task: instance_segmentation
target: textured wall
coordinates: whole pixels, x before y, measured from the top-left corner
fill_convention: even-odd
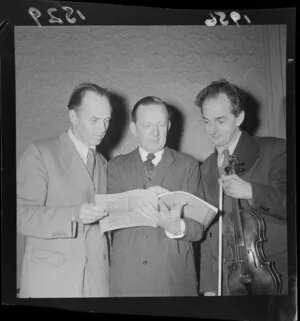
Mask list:
[[[282,119],[285,84],[281,74],[285,67],[280,64],[285,58],[282,48],[285,44],[284,31],[278,32],[278,27],[254,26],[235,27],[175,26],[128,26],[62,27],[52,26],[39,28],[35,27],[19,27],[15,28],[16,93],[17,160],[29,143],[37,139],[57,135],[67,128],[68,124],[66,105],[70,94],[75,85],[83,81],[93,82],[113,90],[118,98],[119,115],[128,114],[136,101],[147,95],[158,96],[177,109],[177,121],[175,125],[181,130],[181,138],[178,142],[179,149],[192,155],[201,161],[214,150],[206,137],[199,109],[194,106],[195,95],[209,82],[224,77],[238,85],[251,95],[249,102],[253,112],[251,125],[254,132],[259,135],[275,135],[285,137],[285,124],[277,121]],[[114,141],[112,155],[128,152],[137,146],[126,126],[122,132],[123,136]],[[22,255],[23,243],[19,237],[18,258]],[[274,119],[274,109],[278,105],[280,113]],[[275,78],[278,86],[272,91]],[[274,130],[274,126],[280,127],[279,131]]]

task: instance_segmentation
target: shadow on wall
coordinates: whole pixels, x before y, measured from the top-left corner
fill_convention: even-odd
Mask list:
[[[107,133],[101,143],[97,146],[97,150],[108,160],[110,159],[112,150],[119,144],[122,138],[128,122],[128,117],[126,105],[126,101],[125,97],[124,97],[119,94],[115,92],[111,92],[110,100],[112,108],[112,114],[110,122]]]
[[[243,101],[242,103],[244,108],[245,114],[245,119],[241,126],[241,129],[246,131],[251,135],[255,135],[255,133],[260,124],[260,121],[258,117],[259,113],[260,105],[259,103],[253,95],[240,88],[240,89],[242,96]]]
[[[170,148],[174,149],[174,150],[178,151],[180,147],[180,144],[184,127],[184,119],[182,114],[179,108],[174,105],[166,103],[169,113],[170,111],[171,117],[171,125],[170,129],[168,133],[166,145]]]
[[[125,97],[120,95],[120,94],[113,92],[110,99],[112,108],[112,115],[109,127],[106,135],[102,141],[97,147],[97,150],[108,160],[110,159],[112,150],[119,144],[122,138],[126,128],[130,120],[127,110],[128,110],[126,101]],[[179,151],[180,147],[181,140],[184,128],[184,118],[180,109],[174,105],[166,103],[168,110],[171,115],[171,125],[170,129],[168,133],[166,145],[171,148],[175,150]]]

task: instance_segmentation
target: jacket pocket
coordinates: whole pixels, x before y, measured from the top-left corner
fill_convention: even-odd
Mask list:
[[[31,254],[30,261],[34,263],[41,263],[49,266],[56,267],[63,265],[66,259],[65,257],[65,253],[60,252],[56,251],[48,250],[37,248],[33,248]]]

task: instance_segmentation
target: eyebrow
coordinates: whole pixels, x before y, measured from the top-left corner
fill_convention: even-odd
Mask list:
[[[222,116],[214,118],[214,119],[218,120],[227,118],[225,116]],[[201,117],[204,119],[209,119],[204,116]]]
[[[93,119],[104,119],[104,120],[109,119],[112,117],[110,116],[104,118],[101,118],[94,116],[90,117]]]
[[[156,122],[146,121],[141,123],[143,124],[141,125],[152,124],[165,124],[168,122],[166,121],[162,121]]]

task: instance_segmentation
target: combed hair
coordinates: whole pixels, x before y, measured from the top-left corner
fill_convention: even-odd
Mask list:
[[[203,104],[206,99],[214,98],[222,93],[226,94],[231,103],[232,109],[232,113],[237,117],[240,113],[240,112],[244,110],[242,102],[242,96],[241,92],[238,87],[230,83],[224,79],[219,80],[215,81],[210,84],[203,89],[201,91],[197,96],[195,102],[196,106],[200,107],[202,113]]]
[[[165,107],[167,111],[169,121],[171,118],[171,113],[168,107],[164,101],[160,98],[155,96],[147,96],[137,101],[132,110],[131,114],[131,118],[133,122],[136,122],[137,118],[136,116],[137,114],[138,107],[142,105],[150,105],[152,104],[161,105]]]
[[[92,83],[82,83],[75,87],[70,97],[68,104],[68,109],[71,110],[77,110],[78,108],[82,103],[83,98],[86,92],[90,91],[95,93],[99,95],[99,96],[103,96],[109,99],[110,95],[108,89],[104,88]]]

